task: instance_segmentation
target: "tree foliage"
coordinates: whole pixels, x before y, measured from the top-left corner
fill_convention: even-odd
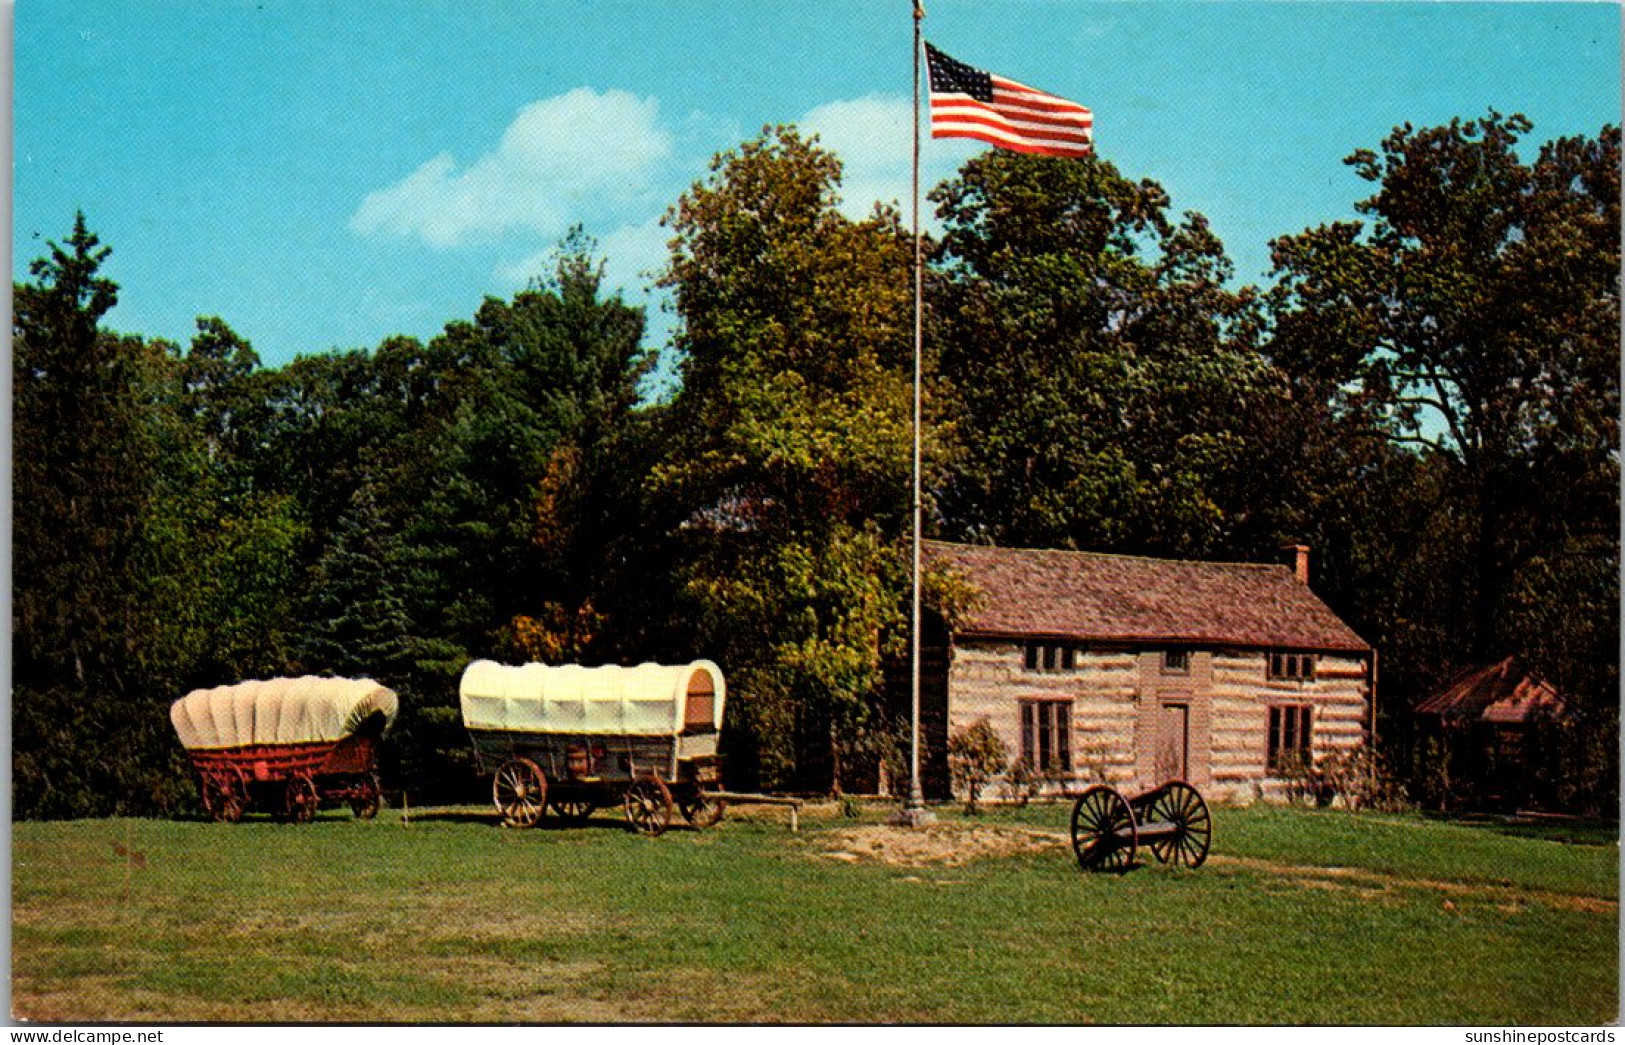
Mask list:
[[[1062,546],[1199,555],[1232,544],[1239,507],[1229,495],[1251,449],[1250,404],[1267,390],[1271,374],[1248,343],[1254,324],[1251,293],[1226,289],[1231,270],[1221,245],[1199,214],[1173,221],[1166,192],[1152,181],[1131,182],[1101,159],[1059,160],[993,151],[974,158],[931,196],[945,225],[932,292],[942,394],[957,438],[938,502],[945,532],[958,537],[1027,546]]]
[[[1341,420],[1413,451],[1391,463],[1388,474],[1410,475],[1411,485],[1388,485],[1362,520],[1357,542],[1382,551],[1367,600],[1403,690],[1424,690],[1459,666],[1519,654],[1560,686],[1572,703],[1570,715],[1605,741],[1591,747],[1606,766],[1617,730],[1620,130],[1547,143],[1529,164],[1516,151],[1529,120],[1494,114],[1431,128],[1398,127],[1377,150],[1359,150],[1347,162],[1377,190],[1355,206],[1372,223],[1336,222],[1275,241],[1274,354],[1289,369],[1335,387]]]
[[[881,209],[864,221],[850,221],[837,210],[840,164],[832,154],[788,128],[776,128],[713,161],[710,175],[687,191],[666,219],[673,232],[672,259],[665,281],[675,294],[684,384],[663,422],[664,453],[649,479],[655,503],[671,518],[675,579],[695,621],[695,646],[711,651],[733,671],[733,771],[762,784],[840,788],[843,761],[873,718],[883,634],[898,626],[899,539],[906,514],[910,439],[910,243],[893,211]]]

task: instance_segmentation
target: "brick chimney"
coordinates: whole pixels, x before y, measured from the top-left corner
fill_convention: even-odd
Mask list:
[[[1309,583],[1309,546],[1301,544],[1282,545],[1283,552],[1291,553],[1296,580],[1307,587]]]

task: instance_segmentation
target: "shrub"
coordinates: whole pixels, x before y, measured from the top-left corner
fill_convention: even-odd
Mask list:
[[[1011,762],[1004,776],[1006,790],[1012,800],[1023,806],[1040,793],[1045,781],[1043,776],[1025,759],[1016,759]]]
[[[967,798],[967,812],[975,814],[980,791],[1000,773],[1008,757],[1008,747],[983,718],[972,725],[956,731],[950,736],[948,748],[949,766],[955,786],[963,788]]]
[[[1411,780],[1417,799],[1428,808],[1449,812],[1457,801],[1456,789],[1458,785],[1454,768],[1456,760],[1453,746],[1445,737],[1429,736],[1413,749]]]
[[[1385,758],[1368,745],[1362,744],[1356,748],[1328,756],[1317,766],[1318,792],[1325,795],[1327,801],[1340,796],[1346,808],[1356,811],[1365,808],[1388,812],[1400,811],[1408,806],[1403,785]]]
[[[1109,767],[1111,763],[1111,749],[1106,743],[1098,741],[1077,743],[1076,748],[1075,760],[1079,775],[1085,783],[1092,784],[1109,784]]]
[[[1282,755],[1273,773],[1285,783],[1287,801],[1291,804],[1323,807],[1330,804],[1331,796],[1314,764],[1294,750]]]

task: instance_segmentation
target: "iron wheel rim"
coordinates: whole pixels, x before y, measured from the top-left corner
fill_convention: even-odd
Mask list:
[[[1085,792],[1075,802],[1071,817],[1071,837],[1074,851],[1081,869],[1088,871],[1111,871],[1120,873],[1132,867],[1137,846],[1137,829],[1132,810],[1126,799],[1114,789],[1098,784]]]
[[[499,768],[493,779],[493,801],[505,827],[526,828],[535,826],[541,819],[546,806],[546,778],[538,766],[528,759],[518,758],[509,761]]]

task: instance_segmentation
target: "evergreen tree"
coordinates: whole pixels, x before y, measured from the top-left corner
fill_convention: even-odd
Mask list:
[[[117,301],[117,286],[100,271],[109,253],[79,214],[69,239],[30,265],[35,282],[14,286],[13,532],[13,800],[18,816],[69,816],[172,807],[180,796],[161,683],[169,677],[152,654],[163,646],[164,618],[144,601],[148,591],[141,570],[154,517],[161,444],[156,410],[164,365],[162,349],[102,329],[100,321]]]
[[[352,495],[351,504],[308,579],[304,612],[305,630],[298,648],[299,661],[306,672],[344,676],[364,676],[382,680],[405,676],[415,656],[410,623],[401,593],[402,571],[398,541],[384,528],[374,488],[365,483]]]

